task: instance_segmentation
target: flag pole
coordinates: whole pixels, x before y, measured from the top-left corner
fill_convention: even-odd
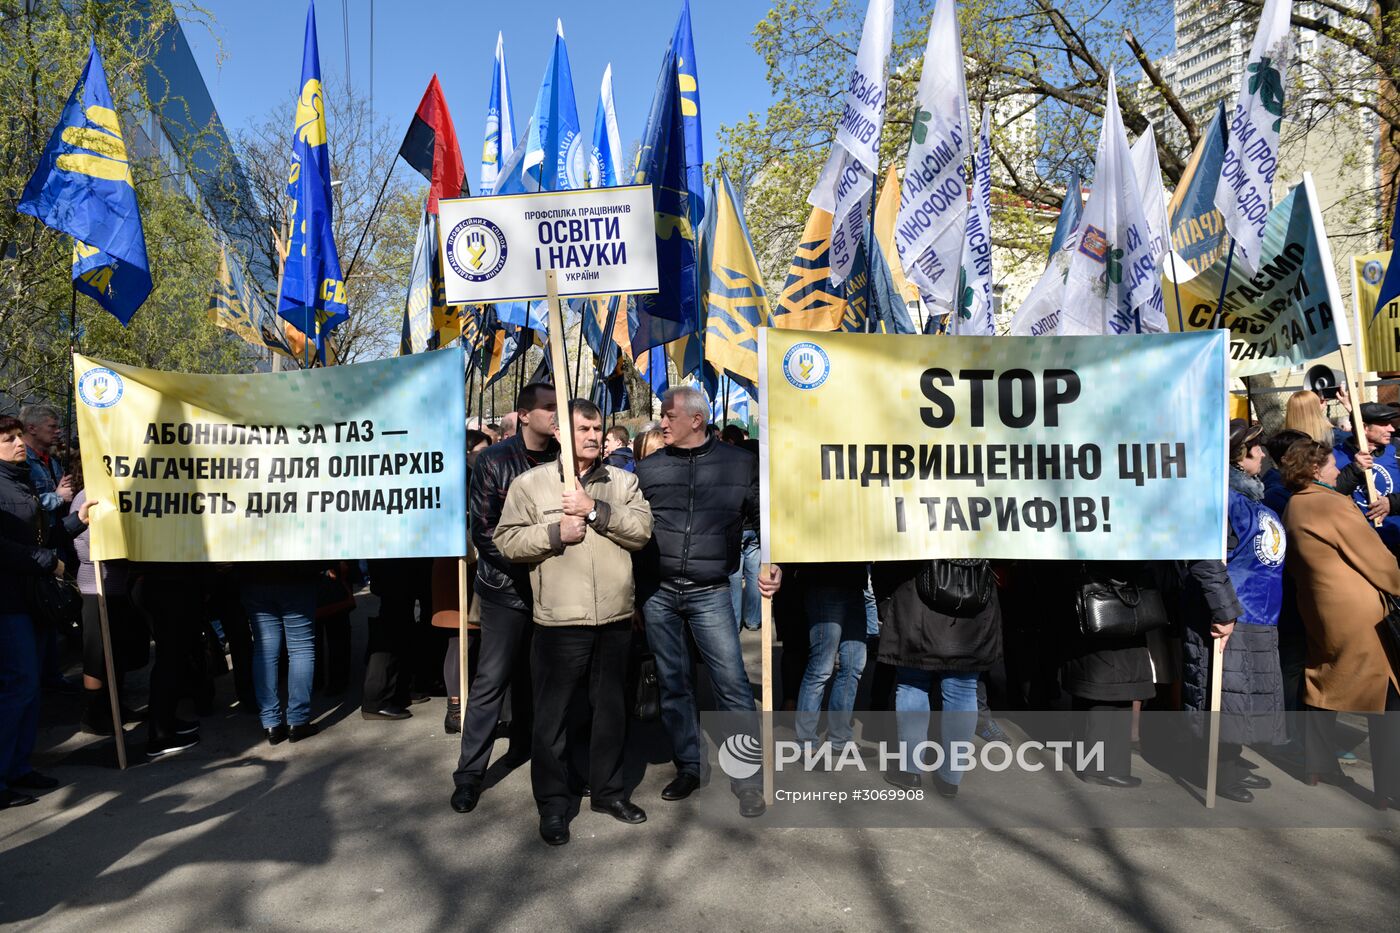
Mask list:
[[[103,577],[103,561],[93,560],[99,613],[99,624],[109,702],[114,732],[119,770],[127,769],[127,758],[116,675],[112,649],[108,608]]]
[[[568,403],[570,399],[567,377],[567,354],[555,270],[546,270],[546,280],[549,328],[548,340],[552,366],[554,370],[556,395],[562,387],[565,396],[557,406],[558,412],[557,422],[560,447],[563,493],[574,489],[577,483],[574,452],[572,442],[572,426]]]
[[[76,328],[76,317],[77,295],[76,284],[70,280],[71,296],[69,323],[69,375],[70,385],[66,408],[65,443],[71,444],[73,433],[73,424],[75,416],[75,397],[76,391],[75,382],[76,376],[72,358],[76,352],[77,347]]]
[[[1175,254],[1173,249],[1169,249],[1168,255],[1172,273],[1173,290],[1177,307],[1178,316],[1179,332],[1185,333],[1184,317],[1177,278],[1177,269],[1175,261]]]
[[[1215,330],[1221,325],[1223,316],[1223,305],[1228,288],[1236,242],[1235,238],[1231,236],[1229,249],[1219,297],[1216,310],[1212,318],[1209,330]],[[1180,307],[1178,299],[1178,307]]]

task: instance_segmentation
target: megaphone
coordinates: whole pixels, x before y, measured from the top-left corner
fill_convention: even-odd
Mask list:
[[[1305,387],[1319,395],[1324,400],[1330,400],[1337,397],[1342,381],[1342,373],[1324,364],[1318,364],[1307,370],[1304,380]]]

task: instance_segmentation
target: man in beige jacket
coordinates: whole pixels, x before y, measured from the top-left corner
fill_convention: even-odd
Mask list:
[[[592,809],[627,823],[644,823],[646,814],[627,799],[621,772],[627,720],[625,683],[631,643],[634,590],[631,552],[641,549],[651,537],[652,515],[633,474],[602,463],[603,433],[600,410],[587,400],[569,403],[575,458],[574,488],[561,496],[562,480],[559,463],[543,464],[520,475],[510,487],[493,541],[506,559],[529,566],[536,627],[531,650],[534,709],[531,780],[539,811],[541,837],[552,846],[568,842],[567,814],[575,794],[569,783],[566,742],[570,705],[578,688],[585,686],[592,707],[589,770]]]

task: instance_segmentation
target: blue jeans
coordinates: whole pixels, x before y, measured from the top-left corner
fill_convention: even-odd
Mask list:
[[[0,789],[6,789],[10,781],[30,772],[30,758],[37,736],[40,688],[40,663],[39,642],[34,624],[28,614],[15,612],[0,613]]]
[[[873,593],[873,589],[868,582],[863,594],[866,628],[866,636],[878,637],[880,633],[880,624],[878,616],[877,602]]]
[[[306,724],[311,718],[310,698],[314,671],[314,622],[316,595],[314,583],[249,583],[242,588],[242,601],[251,623],[254,639],[253,683],[263,729],[273,728],[284,723],[278,692],[278,666],[285,636],[288,660],[288,673],[286,722],[290,725]]]
[[[945,753],[944,760],[936,772],[947,784],[960,784],[962,772],[950,768],[951,748],[953,742],[971,742],[977,719],[977,684],[980,674],[973,672],[930,671],[901,666],[897,668],[895,702],[898,736],[905,749],[904,770],[911,773],[918,771],[912,759],[914,745],[927,740],[930,712],[930,693],[937,679],[941,692],[943,709],[940,722],[940,741]],[[932,762],[931,753],[920,757],[926,762]]]
[[[700,728],[698,707],[692,680],[692,665],[684,630],[688,626],[710,675],[715,701],[720,711],[747,712],[756,711],[753,693],[746,674],[728,589],[722,585],[683,593],[662,587],[643,596],[641,605],[648,643],[657,663],[662,721],[672,742],[674,759],[679,772],[704,778],[708,770],[705,738]],[[754,721],[752,734],[756,737],[759,723]]]
[[[760,567],[760,551],[757,531],[745,530],[742,537],[739,566],[729,579],[732,610],[736,623],[753,632],[761,628],[761,598],[758,588],[758,575]]]
[[[805,601],[809,624],[810,653],[797,698],[796,730],[798,741],[813,744],[817,739],[817,726],[827,685],[831,682],[831,692],[828,708],[828,733],[833,744],[844,745],[852,740],[852,719],[857,689],[866,661],[866,620],[864,591],[852,588],[817,584],[807,587]],[[839,671],[835,671],[839,659]]]

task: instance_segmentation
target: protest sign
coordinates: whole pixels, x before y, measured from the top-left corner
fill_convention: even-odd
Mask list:
[[[1359,333],[1357,340],[1364,348],[1363,372],[1400,372],[1400,300],[1389,301],[1382,307],[1378,307],[1382,282],[1390,259],[1390,253],[1380,252],[1353,256],[1353,297]]]
[[[1331,256],[1316,198],[1308,180],[1296,186],[1270,211],[1263,238],[1257,273],[1249,275],[1223,257],[1197,274],[1189,262],[1166,265],[1162,290],[1176,307],[1167,316],[1173,328],[1194,331],[1211,329],[1213,323],[1230,331],[1230,373],[1236,377],[1272,372],[1325,356],[1351,341],[1344,305],[1336,288]],[[1222,306],[1222,283],[1224,287],[1222,317],[1216,321],[1216,309]],[[1171,280],[1174,269],[1178,279],[1174,285]]]
[[[545,271],[556,270],[560,298],[651,292],[658,291],[656,238],[665,232],[656,228],[651,185],[441,200],[439,232],[447,303],[452,304],[538,299],[546,295]]]
[[[149,370],[75,356],[76,410],[88,496],[107,504],[92,525],[92,558],[172,562],[270,561],[445,556],[465,555],[465,424],[462,350],[454,348],[376,362],[295,372],[243,375],[190,375]]]
[[[932,337],[760,330],[761,456],[765,560],[802,562],[914,560],[938,557],[1069,560],[1223,558],[1226,490],[1225,334],[1018,338]]]

